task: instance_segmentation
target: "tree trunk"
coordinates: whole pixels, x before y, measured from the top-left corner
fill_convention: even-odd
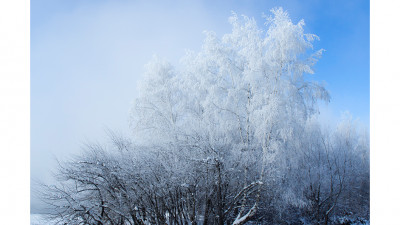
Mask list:
[[[207,196],[205,209],[204,216],[204,220],[203,225],[208,225],[208,220],[210,207],[211,203],[211,198],[210,200]]]
[[[217,188],[217,211],[218,221],[218,225],[224,225],[224,218],[223,205],[222,188],[222,184],[221,171],[220,164],[218,161],[217,166],[218,177]]]

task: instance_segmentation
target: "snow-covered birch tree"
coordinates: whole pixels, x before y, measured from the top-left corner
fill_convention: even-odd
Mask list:
[[[303,33],[304,21],[293,24],[286,12],[280,8],[272,10],[273,15],[266,20],[267,31],[265,32],[257,26],[256,21],[247,17],[240,18],[235,14],[229,19],[233,27],[232,33],[224,35],[221,40],[212,32],[206,32],[206,38],[202,50],[198,53],[189,52],[183,60],[183,70],[175,72],[163,62],[152,61],[149,68],[147,88],[137,102],[133,117],[138,119],[137,125],[145,125],[144,129],[153,130],[152,138],[162,138],[166,135],[175,136],[170,143],[184,155],[201,157],[196,159],[206,162],[205,170],[217,171],[214,180],[209,183],[216,183],[216,203],[218,224],[222,224],[227,215],[235,217],[234,224],[242,224],[252,217],[258,208],[262,187],[278,178],[275,157],[283,157],[290,150],[284,149],[285,143],[296,137],[296,132],[300,132],[307,119],[317,111],[315,103],[318,99],[329,100],[329,96],[323,87],[317,83],[305,81],[304,74],[313,74],[312,66],[321,55],[322,50],[313,51],[312,41],[319,38],[315,35]],[[222,191],[231,181],[240,189]],[[234,216],[231,210],[240,204],[240,209]],[[248,193],[256,189],[254,197],[249,201]],[[241,179],[232,179],[233,174]],[[225,196],[221,196],[227,192],[232,192]]]

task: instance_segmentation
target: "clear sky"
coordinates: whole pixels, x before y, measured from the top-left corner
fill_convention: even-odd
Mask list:
[[[106,127],[129,135],[128,116],[131,104],[137,93],[137,81],[141,79],[145,64],[156,54],[177,65],[187,48],[196,51],[200,49],[204,37],[203,30],[213,30],[220,36],[231,31],[228,19],[232,11],[255,18],[260,26],[264,25],[262,13],[268,14],[271,8],[281,6],[288,11],[293,22],[304,19],[306,24],[305,31],[320,36],[320,41],[315,42],[315,49],[325,48],[326,52],[316,65],[313,79],[325,82],[333,100],[321,109],[324,118],[335,121],[344,111],[348,111],[364,125],[369,128],[370,105],[369,46],[369,1],[363,0],[290,0],[196,1],[114,1],[89,0],[31,0],[31,179],[36,180],[50,181],[51,173],[56,164],[55,158],[61,159],[80,152],[83,143],[87,141],[104,142]],[[33,212],[40,208],[37,200],[33,195],[31,203]]]

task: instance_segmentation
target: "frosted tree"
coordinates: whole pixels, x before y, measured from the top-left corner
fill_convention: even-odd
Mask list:
[[[293,24],[286,13],[281,8],[272,10],[273,16],[268,18],[266,24],[268,29],[265,33],[257,25],[254,19],[243,17],[243,21],[235,14],[229,19],[233,27],[232,33],[224,35],[221,40],[212,32],[206,32],[206,38],[201,52],[197,54],[191,52],[183,59],[184,69],[175,73],[170,66],[163,62],[152,62],[148,68],[149,79],[143,95],[137,101],[136,109],[133,117],[138,119],[137,125],[145,125],[144,129],[154,130],[152,137],[157,139],[169,134],[169,144],[191,159],[195,154],[206,163],[205,170],[216,170],[215,181],[209,181],[217,184],[215,189],[218,224],[223,224],[226,217],[238,203],[242,207],[236,214],[234,224],[243,224],[254,215],[258,207],[262,185],[277,177],[275,159],[278,155],[288,154],[284,148],[285,143],[296,137],[296,132],[301,132],[304,123],[316,110],[315,101],[319,99],[330,100],[327,92],[319,84],[305,81],[304,74],[313,74],[312,67],[323,51],[310,52],[315,35],[305,34],[303,30],[304,22]],[[237,195],[223,196],[223,187],[230,182],[234,182],[243,188],[236,190]],[[256,188],[257,195],[252,199],[252,206],[248,208],[247,193]],[[260,168],[249,175],[249,166]],[[205,197],[205,217],[207,217],[207,204],[209,197]],[[233,174],[241,179],[231,179]],[[163,146],[168,150],[172,147]],[[160,141],[153,139],[152,143]]]
[[[323,50],[313,50],[313,42],[319,38],[315,35],[304,33],[305,22],[292,23],[287,12],[279,8],[271,10],[271,16],[266,17],[264,29],[259,27],[254,19],[234,14],[228,19],[232,25],[232,32],[219,38],[214,32],[205,32],[205,39],[201,51],[187,53],[182,60],[182,65],[176,68],[165,60],[155,57],[146,65],[145,78],[140,87],[140,93],[133,106],[131,115],[132,141],[110,132],[111,146],[89,145],[89,150],[70,162],[62,164],[57,185],[47,187],[46,197],[61,222],[96,224],[145,224],[176,225],[197,224],[240,225],[251,221],[263,224],[297,224],[303,221],[314,224],[331,223],[339,216],[369,217],[369,135],[362,135],[348,116],[336,129],[322,129],[319,123],[317,101],[329,101],[329,95],[322,85],[310,80],[314,65],[322,54]]]

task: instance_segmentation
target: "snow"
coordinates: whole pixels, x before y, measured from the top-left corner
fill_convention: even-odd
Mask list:
[[[38,225],[49,224],[49,222],[46,218],[44,214],[30,214],[30,222],[31,220],[30,224],[33,225]]]

